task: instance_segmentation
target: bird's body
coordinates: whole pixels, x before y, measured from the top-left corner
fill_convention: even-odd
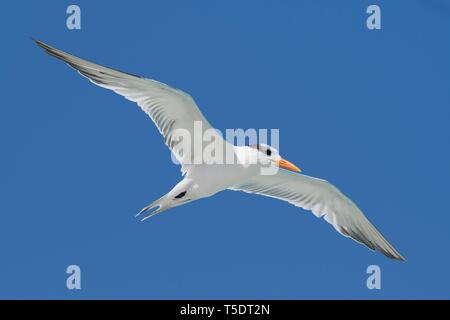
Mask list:
[[[183,168],[185,171],[184,179],[177,184],[172,190],[163,197],[152,203],[143,209],[140,214],[158,206],[159,208],[146,217],[146,219],[169,208],[173,207],[203,198],[212,196],[221,191],[229,189],[233,190],[244,184],[251,179],[257,177],[260,173],[263,166],[255,162],[256,154],[252,148],[244,146],[231,146],[236,159],[236,163],[230,164],[205,164],[187,165]]]
[[[322,217],[344,236],[350,237],[371,249],[376,250],[393,259],[405,260],[400,254],[369,221],[354,203],[335,187],[326,181],[301,174],[297,167],[280,156],[275,148],[261,144],[249,146],[234,146],[221,139],[224,150],[230,151],[233,156],[234,162],[213,163],[197,162],[198,152],[193,151],[184,144],[183,133],[195,133],[197,123],[201,125],[201,134],[212,128],[200,111],[192,98],[185,93],[154,80],[144,78],[102,66],[77,57],[37,41],[35,42],[49,54],[64,61],[96,85],[112,90],[137,104],[148,114],[163,136],[165,142],[182,166],[183,179],[169,192],[144,208],[138,215],[146,215],[143,220],[163,211],[192,201],[211,196],[224,190],[242,191],[266,196],[286,201],[294,205],[313,212],[318,217]],[[276,169],[270,174],[263,174],[263,169]]]

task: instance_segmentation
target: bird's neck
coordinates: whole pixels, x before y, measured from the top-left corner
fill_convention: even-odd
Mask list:
[[[258,159],[258,154],[255,149],[251,148],[247,146],[235,146],[235,151],[236,159],[238,164],[246,165],[251,164],[256,164]]]

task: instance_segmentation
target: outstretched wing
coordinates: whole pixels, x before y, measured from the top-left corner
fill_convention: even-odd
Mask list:
[[[377,250],[390,258],[406,261],[401,254],[392,246],[374,226],[354,203],[335,187],[327,181],[283,170],[279,170],[277,174],[273,175],[259,175],[242,185],[231,188],[231,190],[238,190],[250,193],[254,193],[286,201],[294,205],[313,212],[316,217],[323,217],[328,222],[333,225],[335,229],[343,235],[351,238],[365,245],[372,250]]]
[[[52,47],[40,41],[35,40],[36,44],[45,49],[47,53],[65,62],[76,70],[82,75],[98,86],[109,89],[123,96],[127,99],[137,103],[140,108],[151,118],[164,138],[164,142],[171,150],[177,159],[183,166],[194,163],[193,154],[192,150],[183,150],[183,146],[187,146],[189,144],[183,144],[183,132],[189,132],[191,139],[194,135],[194,125],[197,121],[197,130],[201,129],[202,137],[204,131],[212,128],[201,112],[191,96],[179,90],[154,80],[144,78],[102,66],[77,57]]]

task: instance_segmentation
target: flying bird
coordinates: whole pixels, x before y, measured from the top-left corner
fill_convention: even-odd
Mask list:
[[[152,120],[162,135],[165,143],[173,153],[181,165],[183,178],[171,191],[142,209],[138,216],[142,216],[144,220],[168,209],[182,205],[192,201],[211,196],[223,190],[233,190],[275,198],[312,212],[317,217],[322,217],[341,234],[351,238],[373,250],[377,250],[389,258],[406,261],[402,255],[389,243],[354,203],[332,184],[324,180],[301,174],[301,170],[292,163],[282,158],[274,147],[263,144],[247,146],[234,146],[223,140],[223,143],[232,149],[237,162],[233,164],[216,164],[196,163],[193,158],[195,154],[183,151],[177,132],[181,129],[193,134],[195,122],[201,123],[203,131],[213,129],[190,95],[160,82],[113,69],[85,60],[52,47],[42,42],[32,39],[50,55],[62,60],[96,85],[113,91],[136,103]],[[273,167],[278,169],[275,174],[267,175],[261,174],[262,165],[261,159]]]

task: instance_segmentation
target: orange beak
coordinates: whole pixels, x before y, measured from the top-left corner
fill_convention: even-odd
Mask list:
[[[276,165],[281,168],[282,168],[296,172],[301,172],[302,170],[292,163],[284,159],[281,159],[276,161]]]

